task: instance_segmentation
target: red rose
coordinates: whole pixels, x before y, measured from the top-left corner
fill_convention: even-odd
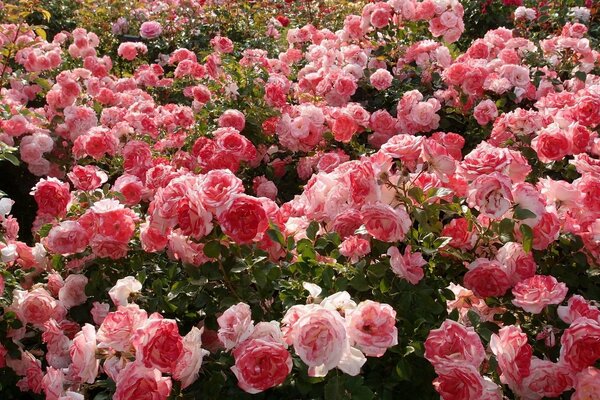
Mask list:
[[[254,239],[258,239],[260,235],[266,231],[268,227],[268,222],[267,215],[261,203],[258,199],[242,194],[236,194],[228,207],[220,211],[217,217],[219,223],[224,233],[231,237],[235,241],[240,244],[252,242]]]

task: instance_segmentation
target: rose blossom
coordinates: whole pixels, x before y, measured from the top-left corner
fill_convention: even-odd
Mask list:
[[[190,331],[183,339],[183,350],[173,372],[173,378],[181,382],[182,390],[196,381],[204,356],[209,355],[208,351],[201,348],[202,342],[202,331],[194,326]]]
[[[164,373],[173,373],[176,367],[178,360],[183,353],[183,340],[179,333],[178,327],[176,321],[171,319],[164,319],[159,313],[154,313],[142,324],[137,328],[131,340],[136,352],[136,360],[141,361],[147,368],[155,368]]]
[[[137,279],[131,276],[127,276],[127,277],[117,280],[117,283],[108,292],[111,299],[116,306],[124,305],[128,305],[128,299],[131,293],[135,293],[141,291],[143,285]]]
[[[484,100],[479,103],[474,109],[474,116],[477,121],[479,125],[485,125],[495,120],[498,115],[498,111],[496,106],[493,101],[488,99],[489,100]]]
[[[143,324],[148,317],[146,311],[141,309],[135,304],[129,304],[126,306],[118,306],[117,311],[108,313],[98,330],[97,339],[99,343],[99,347],[105,348],[110,347],[117,351],[130,351],[132,337],[137,328]]]
[[[535,314],[539,314],[548,304],[560,304],[564,299],[568,290],[564,283],[560,283],[552,276],[537,275],[517,283],[511,292],[515,298],[512,303],[526,311]]]
[[[482,175],[476,178],[472,183],[468,193],[468,203],[470,207],[475,207],[483,215],[497,219],[503,216],[509,210],[513,198],[511,190],[511,181],[507,176],[499,173],[493,173],[488,175]]]
[[[390,87],[392,83],[393,77],[390,72],[385,69],[380,68],[375,71],[370,77],[370,81],[374,88],[381,91],[386,89]]]
[[[380,203],[368,204],[361,209],[363,222],[368,233],[376,239],[386,242],[394,242],[403,240],[412,223],[410,217],[406,211],[401,207],[395,209],[386,204]]]
[[[87,298],[85,292],[85,288],[88,282],[88,278],[84,275],[76,274],[71,274],[65,279],[64,284],[59,291],[58,296],[64,307],[68,309],[74,306],[80,305],[86,302]]]
[[[440,328],[431,330],[425,342],[425,358],[433,364],[437,371],[438,367],[447,362],[467,364],[479,369],[479,367],[485,358],[485,352],[479,336],[472,327],[466,327],[454,321],[447,319],[442,324]]]
[[[390,265],[394,273],[398,276],[406,280],[415,286],[424,276],[424,272],[422,267],[428,263],[423,258],[420,252],[411,253],[411,246],[406,247],[403,255],[399,252],[398,247],[393,247],[388,248],[387,255],[390,256]]]
[[[561,343],[560,360],[564,362],[568,365],[575,371],[580,371],[589,366],[593,366],[600,357],[600,324],[599,322],[583,317],[573,322],[570,327],[565,330],[561,339]]]
[[[217,320],[219,326],[218,337],[228,351],[242,342],[250,336],[254,328],[253,322],[251,318],[251,311],[249,305],[242,303],[237,303],[239,304],[229,307]]]
[[[231,369],[238,380],[238,386],[247,393],[255,394],[279,385],[285,381],[292,368],[292,359],[288,351],[282,343],[259,339],[249,339],[241,344],[232,352],[235,359],[235,364]]]
[[[44,214],[56,217],[62,216],[66,213],[68,205],[71,199],[71,196],[68,183],[62,182],[55,178],[50,177],[46,179],[41,179],[36,185],[30,194],[33,194],[38,207],[38,214]]]
[[[398,344],[398,332],[395,326],[396,321],[395,319],[396,313],[391,306],[368,300],[359,304],[350,314],[346,321],[348,335],[350,339],[366,356],[379,357],[383,356],[388,348]]]
[[[469,271],[464,275],[464,286],[472,290],[474,294],[479,297],[500,296],[504,295],[511,286],[510,277],[507,272],[506,267],[495,260],[490,260],[483,258],[478,258],[468,266]]]
[[[44,244],[50,252],[66,256],[79,253],[85,250],[89,243],[90,235],[88,231],[76,221],[68,221],[63,221],[59,224],[54,226],[49,232]]]
[[[305,313],[297,320],[293,326],[293,343],[296,354],[310,367],[322,367],[325,371],[335,368],[340,362],[344,353],[347,343],[346,329],[342,317],[337,313],[324,308],[315,308]]]
[[[522,389],[516,389],[517,394],[523,398],[530,399],[552,398],[560,396],[563,392],[569,389],[573,386],[573,380],[572,373],[566,365],[559,363],[554,363],[549,360],[543,360],[533,356],[531,363],[531,373],[522,380]]]
[[[242,194],[236,194],[227,208],[221,209],[217,216],[219,222],[224,233],[240,244],[249,243],[256,239],[266,231],[268,227],[268,222],[267,215],[260,201],[253,197]]]
[[[53,318],[57,320],[62,320],[64,316],[64,307],[43,288],[39,287],[29,292],[17,290],[13,291],[13,305],[19,318],[24,324],[29,323],[36,325],[41,325],[49,319]]]
[[[92,165],[83,166],[77,165],[67,175],[75,187],[77,189],[87,191],[95,189],[99,187],[109,179],[106,173],[98,168]]]
[[[501,382],[507,384],[513,389],[519,386],[523,379],[530,374],[530,366],[532,354],[532,346],[527,343],[528,339],[526,334],[517,326],[510,325],[501,328],[497,334],[492,334],[489,345],[492,352],[496,357],[501,373],[500,378]]]
[[[340,254],[350,259],[350,262],[354,263],[358,262],[359,258],[364,256],[370,253],[371,249],[369,241],[365,239],[358,236],[351,235],[346,238],[339,246]]]
[[[162,28],[161,24],[155,21],[147,21],[141,24],[139,33],[142,38],[147,39],[152,39],[156,38],[160,36],[162,32]]]
[[[171,392],[172,385],[171,378],[167,377],[163,377],[158,369],[146,368],[141,362],[137,361],[128,364],[121,370],[117,378],[116,385],[116,389],[113,400],[128,400],[132,399],[141,400],[166,400]]]
[[[575,391],[570,400],[587,400],[594,399],[600,392],[600,370],[593,367],[588,367],[576,375]]]
[[[440,364],[437,371],[439,375],[433,382],[434,387],[443,400],[482,400],[489,398],[483,395],[487,391],[487,387],[491,382],[485,381],[476,368],[470,364],[455,363],[445,361]]]
[[[71,369],[72,374],[82,381],[82,382],[93,383],[98,375],[99,361],[96,357],[96,332],[95,327],[89,324],[85,324],[79,333],[74,338],[69,352],[72,360]]]

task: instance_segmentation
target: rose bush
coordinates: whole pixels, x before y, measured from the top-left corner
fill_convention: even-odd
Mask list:
[[[75,16],[75,26],[60,25],[38,0],[4,3],[0,39],[0,165],[5,192],[26,193],[33,208],[31,226],[21,208],[26,198],[0,196],[0,390],[3,398],[95,399],[112,398],[256,398],[389,399],[406,392],[423,399],[584,398],[596,393],[600,351],[600,273],[600,53],[597,49],[599,9],[595,4],[574,4],[563,12],[552,2],[534,7],[505,1],[499,8],[509,27],[492,26],[473,35],[472,5],[454,0],[395,0],[348,4],[333,9],[330,2],[235,2],[141,1],[108,8],[86,3]],[[9,165],[34,180],[18,179]]]

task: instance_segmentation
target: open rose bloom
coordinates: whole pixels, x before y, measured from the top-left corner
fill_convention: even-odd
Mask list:
[[[207,1],[158,0],[129,2],[63,0],[65,8],[81,10],[68,18],[48,2],[4,2],[0,7],[0,372],[0,398],[156,400],[208,398],[339,399],[410,399],[481,400],[564,398],[600,398],[600,38],[600,10],[596,1],[538,2],[517,0]],[[49,23],[33,26],[34,14]]]

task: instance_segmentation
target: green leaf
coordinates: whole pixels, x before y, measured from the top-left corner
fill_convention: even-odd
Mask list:
[[[217,241],[209,241],[211,242],[206,243],[203,249],[205,255],[210,258],[217,258],[220,256],[221,250],[221,246],[219,242]]]
[[[412,372],[412,368],[410,364],[406,359],[407,358],[401,358],[399,362],[397,364],[395,370],[397,375],[401,381],[409,381],[411,378]]]
[[[520,206],[516,206],[514,212],[514,218],[518,220],[522,220],[531,218],[535,218],[537,215],[531,211],[527,209],[521,208]]]
[[[343,387],[342,377],[338,376],[334,376],[333,378],[329,380],[325,386],[324,391],[324,396],[325,400],[342,400],[347,398],[345,391]]]
[[[307,236],[310,240],[314,240],[318,231],[320,227],[318,222],[316,221],[312,221],[309,225],[306,230],[306,234]]]
[[[576,78],[584,82],[586,81],[587,75],[585,72],[581,71],[578,71],[574,74]]]
[[[522,223],[519,229],[522,234],[522,243],[524,251],[529,252],[531,251],[533,242],[533,232],[532,228],[528,225]]]

